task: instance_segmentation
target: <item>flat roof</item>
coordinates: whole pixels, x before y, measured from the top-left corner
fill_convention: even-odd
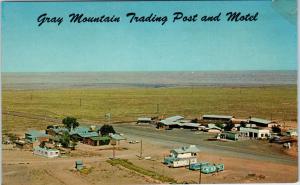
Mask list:
[[[115,140],[124,140],[127,139],[118,134],[112,134],[110,137]]]
[[[77,160],[76,163],[78,165],[82,165],[83,163],[83,161],[79,160]]]
[[[99,136],[97,132],[89,132],[85,133],[76,133],[81,137],[92,137]]]
[[[205,118],[203,117],[208,118],[217,118],[228,119],[232,119],[233,117],[234,116],[222,115],[204,115],[201,117]]]
[[[153,121],[151,120],[153,119],[144,117],[142,118],[138,118],[138,121]]]
[[[201,125],[198,123],[192,123],[188,122],[190,123],[182,123],[179,125],[184,126],[194,127],[198,127]]]
[[[48,137],[49,135],[43,132],[35,130],[30,130],[25,133],[26,134],[27,134],[33,137]]]
[[[90,137],[90,139],[92,139],[94,141],[98,141],[102,140],[102,141],[106,140],[110,140],[111,139],[107,136],[93,136],[95,137]]]

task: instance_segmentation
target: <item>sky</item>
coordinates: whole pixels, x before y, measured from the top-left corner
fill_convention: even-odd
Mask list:
[[[207,1],[199,2],[195,1],[185,2],[176,1],[170,2],[122,2],[59,2],[2,2],[2,33],[1,37],[2,59],[1,71],[6,72],[83,72],[106,71],[230,71],[253,70],[297,70],[297,35],[296,26],[275,9],[271,1]],[[118,23],[85,23],[77,24],[69,22],[69,13],[83,13],[87,16],[118,15],[122,20]],[[193,23],[183,22],[172,23],[172,14],[178,11],[182,12],[186,15],[198,14],[199,18],[205,15],[217,15],[220,11],[222,15],[220,22],[204,22],[198,21]],[[126,16],[127,12],[134,12],[140,16],[147,16],[153,13],[160,16],[168,16],[169,20],[164,26],[159,23],[130,23]],[[227,22],[225,14],[231,11],[237,11],[243,14],[259,12],[257,22]],[[64,21],[59,26],[54,23],[48,23],[38,26],[37,17],[44,13],[51,17],[63,17]]]

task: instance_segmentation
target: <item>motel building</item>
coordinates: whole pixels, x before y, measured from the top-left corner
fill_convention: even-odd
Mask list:
[[[51,158],[59,157],[60,153],[59,150],[55,149],[45,148],[47,147],[43,148],[39,146],[35,146],[37,147],[34,147],[33,152],[34,155],[38,155],[46,157]]]
[[[265,139],[269,137],[270,135],[270,130],[265,128],[257,128],[259,127],[253,128],[247,128],[241,127],[240,130],[240,134],[243,136],[253,138],[261,139]]]

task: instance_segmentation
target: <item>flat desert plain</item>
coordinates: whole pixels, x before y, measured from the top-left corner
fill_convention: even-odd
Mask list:
[[[206,141],[216,135],[183,129],[159,130],[152,126],[139,126],[134,123],[138,117],[151,116],[157,116],[164,117],[176,115],[182,115],[189,119],[199,118],[204,114],[216,114],[233,115],[239,118],[246,118],[253,116],[278,121],[285,129],[297,128],[297,86],[288,86],[246,87],[190,87],[158,88],[93,88],[85,89],[81,88],[28,90],[2,89],[2,133],[14,133],[22,137],[27,129],[45,129],[47,125],[59,124],[64,117],[71,116],[78,118],[79,122],[84,125],[102,125],[108,122],[104,114],[111,113],[111,123],[117,132],[124,134],[128,141],[122,141],[116,150],[116,158],[127,160],[129,165],[113,164],[110,159],[113,152],[111,146],[101,146],[95,147],[79,143],[75,150],[69,154],[56,159],[49,159],[33,155],[31,151],[22,150],[15,148],[11,145],[3,145],[2,152],[3,184],[82,184],[148,184],[173,182],[180,183],[199,183],[199,172],[189,170],[185,168],[170,168],[162,164],[163,159],[171,149],[185,145],[195,144],[201,150],[198,156],[199,161],[207,161],[213,163],[221,163],[225,164],[225,170],[218,173],[201,175],[201,183],[249,183],[272,182],[281,183],[298,181],[298,148],[296,144],[288,151],[280,145],[263,140],[242,140],[234,142]],[[88,171],[81,173],[75,170],[75,160],[82,160]],[[141,144],[128,144],[129,140],[142,141],[142,160],[139,156],[141,152]],[[144,157],[149,157],[147,161]]]

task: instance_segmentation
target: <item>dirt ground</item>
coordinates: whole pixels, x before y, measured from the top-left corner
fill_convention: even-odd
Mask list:
[[[49,159],[42,157],[33,155],[31,151],[23,151],[19,149],[14,149],[10,146],[6,146],[3,150],[3,184],[15,185],[20,184],[28,185],[53,184],[60,185],[73,184],[71,185],[94,184],[140,184],[149,182],[143,177],[127,170],[122,170],[117,167],[113,166],[106,162],[110,157],[108,153],[112,153],[109,150],[103,151],[92,149],[88,149],[88,147],[82,147],[83,150],[79,150],[74,153],[73,157],[68,157],[53,159]],[[90,173],[86,174],[82,174],[74,169],[76,160],[82,160],[87,168],[90,169]],[[85,155],[85,157],[79,157],[83,152],[91,154],[89,156]]]
[[[49,159],[42,157],[33,155],[31,151],[24,151],[14,148],[10,145],[3,145],[2,155],[3,157],[3,185],[18,185],[40,185],[38,184],[60,185],[73,184],[71,185],[84,184],[88,185],[101,184],[147,184],[162,183],[148,177],[118,166],[113,166],[106,162],[112,155],[111,146],[105,146],[95,147],[82,144],[79,144],[76,150],[68,156],[55,159]],[[199,161],[206,161],[212,163],[223,163],[225,166],[225,171],[214,174],[205,175],[201,174],[201,183],[258,183],[262,182],[291,183],[298,181],[298,172],[297,163],[293,164],[284,164],[266,161],[241,158],[236,158],[216,153],[206,152],[200,152],[198,156]],[[185,168],[169,168],[162,164],[163,157],[167,155],[169,151],[166,147],[150,140],[143,140],[142,157],[151,157],[151,160],[139,159],[141,143],[133,144],[129,144],[128,141],[121,141],[120,146],[116,153],[117,158],[127,159],[134,164],[148,170],[155,171],[159,174],[173,178],[180,182],[195,183],[199,182],[199,171],[191,171]],[[91,172],[83,174],[75,170],[74,166],[76,160],[82,160],[84,164]],[[129,138],[134,140],[134,137]]]

